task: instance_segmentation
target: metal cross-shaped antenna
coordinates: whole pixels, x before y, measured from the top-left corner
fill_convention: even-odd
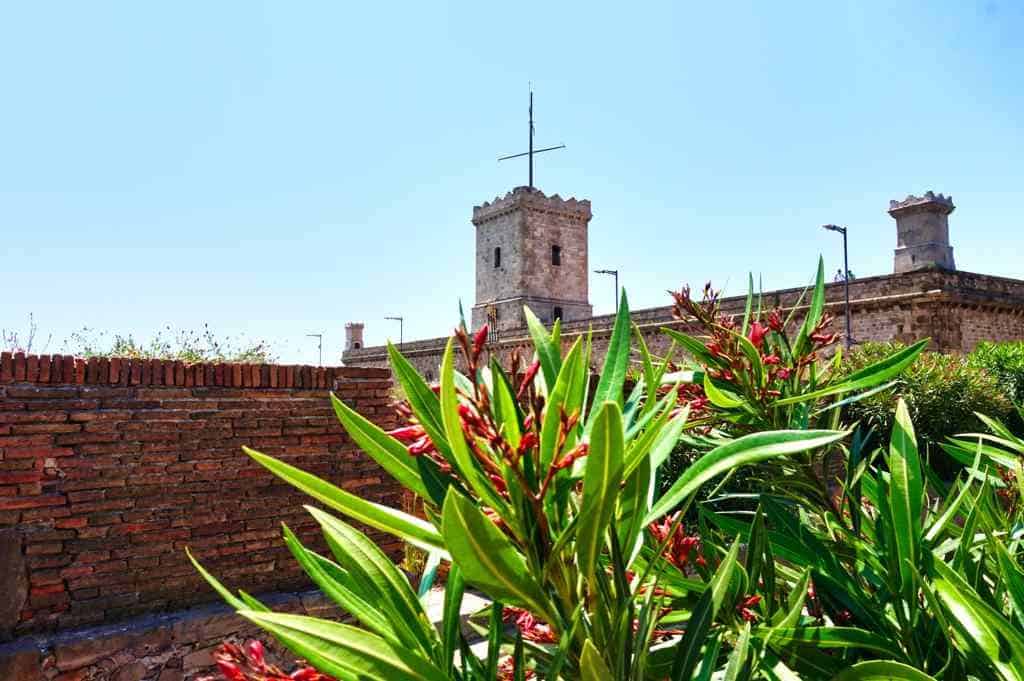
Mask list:
[[[534,171],[533,160],[534,154],[565,148],[565,144],[535,150],[533,146],[534,142],[533,98],[533,93],[531,88],[530,93],[529,116],[529,146],[527,152],[504,156],[497,159],[500,161],[527,156],[529,159],[529,187],[532,191],[534,187]]]

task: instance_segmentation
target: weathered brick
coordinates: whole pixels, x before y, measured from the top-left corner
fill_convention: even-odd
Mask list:
[[[63,505],[66,501],[63,495],[40,495],[36,496],[0,497],[0,510],[10,510],[27,509],[48,506],[56,506]]]
[[[67,592],[36,591],[24,612],[20,632],[55,626],[73,626],[211,599],[183,553],[189,545],[219,574],[253,590],[299,588],[307,582],[279,539],[279,521],[286,520],[310,546],[324,550],[317,526],[301,508],[308,499],[244,457],[239,448],[247,443],[327,478],[341,480],[353,474],[361,492],[378,487],[379,471],[345,439],[326,398],[329,372],[259,365],[180,366],[170,362],[78,362],[61,356],[48,363],[50,383],[6,385],[0,392],[0,448],[3,452],[0,516],[34,529],[25,551],[26,564],[37,588],[67,585]],[[306,388],[280,388],[290,370]],[[382,487],[375,501],[398,499]],[[9,432],[25,426],[54,432]],[[45,360],[39,359],[38,381],[43,381]]]

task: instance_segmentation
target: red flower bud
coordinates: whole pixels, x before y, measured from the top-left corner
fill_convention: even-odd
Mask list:
[[[586,456],[589,452],[589,447],[586,443],[582,443],[577,446],[560,460],[554,464],[555,470],[562,470],[571,467],[575,462],[577,460]]]
[[[521,398],[528,387],[534,380],[540,367],[540,363],[539,360],[531,363],[524,374],[517,393],[517,398]]]
[[[781,358],[773,354],[762,357],[762,364],[770,366],[779,365],[781,362]]]
[[[425,433],[424,429],[419,425],[411,425],[399,428],[398,428],[388,432],[388,434],[402,442],[412,442],[422,437]]]
[[[530,449],[536,447],[539,442],[537,435],[531,431],[524,434],[521,438],[518,448],[518,452],[521,454]]]
[[[434,445],[428,436],[424,435],[418,439],[407,447],[409,454],[414,456],[418,456],[427,452],[434,450]]]
[[[781,333],[783,329],[784,323],[782,319],[780,310],[776,309],[771,311],[768,318],[768,327],[773,331]]]
[[[474,357],[477,357],[481,352],[488,337],[489,329],[487,324],[484,324],[476,333],[474,336],[472,349]]]

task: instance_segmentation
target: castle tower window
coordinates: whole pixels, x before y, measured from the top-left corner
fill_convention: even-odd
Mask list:
[[[553,309],[553,317],[552,321],[557,321],[563,317],[563,312],[562,307],[556,305]]]
[[[551,257],[552,265],[557,266],[561,266],[561,250],[560,246],[556,245],[552,245],[551,250]]]
[[[501,268],[501,247],[494,247],[494,268]]]

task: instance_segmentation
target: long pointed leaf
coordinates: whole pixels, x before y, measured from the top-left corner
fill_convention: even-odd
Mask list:
[[[250,449],[243,446],[243,451],[257,462],[285,481],[319,501],[363,523],[394,535],[418,547],[428,551],[445,549],[441,536],[430,523],[397,510],[365,500],[300,469]]]
[[[414,458],[409,453],[404,445],[341,401],[332,392],[330,396],[335,411],[339,420],[355,443],[395,479],[409,490],[422,497],[428,498],[427,490],[422,481]]]
[[[576,551],[581,577],[585,580],[590,578],[604,543],[605,532],[612,517],[622,477],[623,465],[623,430],[621,413],[617,403],[609,401],[602,404],[596,411],[584,476],[583,495],[580,510],[580,520],[577,532]]]
[[[807,431],[771,431],[751,434],[723,444],[704,455],[687,468],[668,491],[655,504],[646,521],[653,522],[685,500],[712,478],[733,468],[828,445],[845,437],[849,433],[841,431],[811,430]]]
[[[239,611],[240,615],[277,636],[296,654],[308,660],[320,671],[341,677],[350,677],[354,674],[361,678],[384,679],[391,681],[445,681],[446,677],[430,660],[402,648],[389,645],[380,637],[352,626],[300,615],[247,611]]]
[[[544,593],[527,568],[525,557],[515,548],[506,535],[489,520],[472,501],[450,489],[444,504],[442,514],[442,532],[453,558],[467,582],[478,587],[493,599],[526,608],[545,619],[556,629],[560,623],[552,616]]]

